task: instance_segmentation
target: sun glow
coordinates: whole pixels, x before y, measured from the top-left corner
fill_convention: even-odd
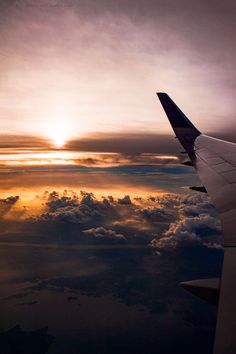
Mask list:
[[[52,139],[53,145],[57,148],[62,148],[64,145],[67,139],[66,138],[64,135],[65,134],[58,134],[54,137],[52,137]]]
[[[44,130],[43,134],[51,141],[54,147],[55,148],[59,149],[63,147],[68,140],[72,137],[72,131],[71,126],[68,121],[67,123],[65,119],[56,119],[58,120],[54,120],[46,125],[43,130]]]
[[[48,98],[48,104],[46,104],[42,116],[40,130],[39,134],[45,137],[50,140],[54,148],[61,149],[65,144],[69,140],[76,134],[76,136],[79,135],[77,129],[75,129],[75,122],[74,120],[75,116],[72,108],[73,106],[72,97],[71,99],[70,94],[66,94],[61,92],[55,92],[48,94],[45,93]]]
[[[50,131],[48,131],[48,136],[52,142],[55,148],[62,148],[68,139],[69,140],[71,137],[71,132],[69,126],[69,124],[67,124],[63,121],[61,121],[54,124],[53,125],[53,129],[50,129]]]

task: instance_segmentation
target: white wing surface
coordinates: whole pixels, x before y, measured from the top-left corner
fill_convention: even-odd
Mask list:
[[[220,280],[218,312],[214,350],[214,354],[236,354],[236,236],[235,232],[236,226],[236,144],[214,138],[203,134],[196,128],[176,105],[166,93],[157,93],[157,94],[175,133],[180,142],[188,154],[192,164],[195,168],[203,185],[209,194],[219,213],[222,225],[224,236],[224,261],[222,275]]]

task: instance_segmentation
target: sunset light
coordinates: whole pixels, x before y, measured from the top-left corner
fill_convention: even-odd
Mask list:
[[[49,118],[49,121],[46,121],[42,128],[42,134],[48,139],[52,142],[53,147],[59,149],[63,147],[67,140],[71,139],[72,135],[72,126],[68,120],[67,122],[65,117],[61,118]]]
[[[235,68],[236,44],[236,2],[232,0],[24,0],[0,0],[0,294],[0,354],[200,354],[212,354],[215,334],[215,354],[236,354],[236,274],[235,222],[236,216],[236,98],[236,72]]]
[[[61,132],[55,136],[52,140],[54,144],[55,147],[58,148],[64,147],[63,146],[65,143],[66,139],[64,135]]]

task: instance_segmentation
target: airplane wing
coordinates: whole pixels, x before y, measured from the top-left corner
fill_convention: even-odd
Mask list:
[[[236,354],[236,229],[236,144],[211,137],[203,134],[196,128],[176,105],[166,93],[157,93],[159,99],[163,107],[173,129],[177,137],[187,153],[190,159],[189,164],[194,166],[204,187],[209,194],[218,211],[222,225],[224,237],[224,261],[222,273],[219,285],[219,298],[217,322],[214,349],[214,354]],[[184,287],[188,288],[187,282]]]

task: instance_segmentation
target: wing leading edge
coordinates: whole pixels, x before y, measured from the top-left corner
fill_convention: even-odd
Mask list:
[[[236,237],[235,233],[236,223],[236,144],[210,137],[199,132],[199,131],[176,105],[166,93],[157,93],[158,96],[173,129],[178,139],[185,149],[203,184],[209,194],[219,213],[221,219],[224,236],[224,262],[220,285],[220,293],[214,351],[214,354],[231,354],[236,353]]]

